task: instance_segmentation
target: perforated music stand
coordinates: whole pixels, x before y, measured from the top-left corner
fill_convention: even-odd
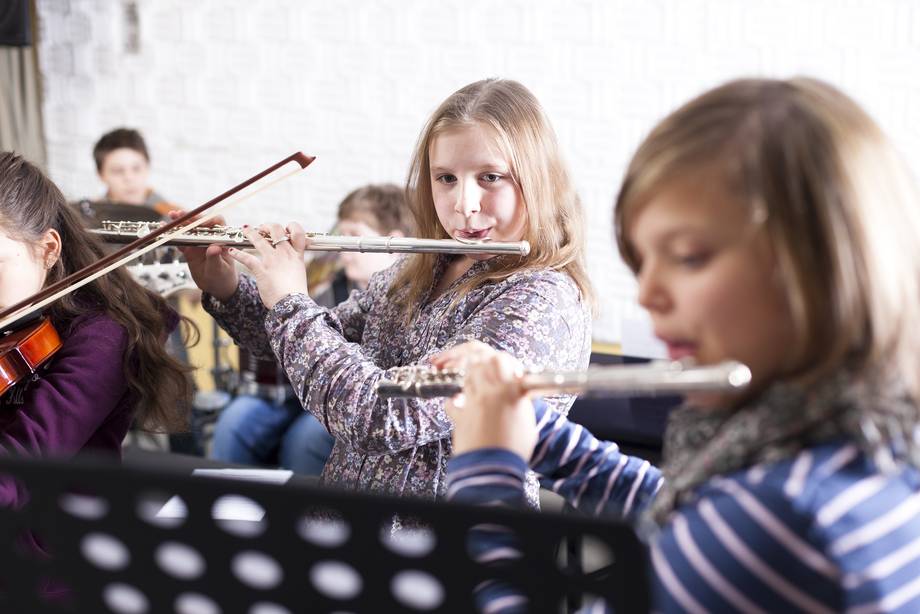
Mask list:
[[[0,591],[0,612],[206,612],[268,614],[303,612],[474,612],[473,589],[485,580],[503,581],[526,595],[530,612],[560,612],[567,593],[599,596],[619,612],[646,612],[649,606],[645,551],[632,530],[620,524],[570,516],[372,496],[329,489],[205,478],[151,469],[128,468],[95,459],[39,460],[0,458],[0,474],[15,476],[31,495],[23,509],[0,509]],[[522,557],[495,568],[474,562],[468,552],[471,528],[484,524],[504,527],[518,538]],[[560,542],[574,536],[607,550],[613,562],[604,576],[567,573],[555,557]],[[214,516],[229,516],[220,508],[236,501],[236,519],[214,520]],[[49,555],[40,554],[25,531],[37,538]],[[415,527],[393,533],[394,518],[405,527]],[[168,508],[186,508],[178,514],[163,509],[169,499]]]

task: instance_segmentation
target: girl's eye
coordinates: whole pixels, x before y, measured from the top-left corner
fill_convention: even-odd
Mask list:
[[[454,175],[450,174],[443,174],[436,177],[436,181],[443,184],[450,184],[455,183],[457,179]]]
[[[698,269],[708,262],[710,255],[709,253],[702,252],[698,253],[694,253],[683,255],[679,255],[675,256],[675,259],[680,266],[690,269]]]
[[[482,176],[482,180],[487,183],[494,183],[502,179],[502,176],[496,173],[487,173]]]

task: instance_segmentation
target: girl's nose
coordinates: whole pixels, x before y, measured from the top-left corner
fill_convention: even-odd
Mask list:
[[[467,217],[481,210],[481,191],[475,186],[469,186],[464,184],[461,187],[456,206],[456,211],[465,217]]]
[[[640,305],[652,313],[665,311],[670,303],[667,290],[659,272],[655,266],[645,265],[637,276],[638,286],[638,301]]]

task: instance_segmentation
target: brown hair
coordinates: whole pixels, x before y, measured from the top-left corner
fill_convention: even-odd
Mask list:
[[[396,231],[406,234],[410,234],[410,217],[404,188],[393,184],[372,184],[355,189],[343,199],[338,208],[338,220],[356,217],[360,217],[383,235]]]
[[[167,315],[171,310],[162,298],[140,286],[124,269],[119,268],[52,303],[48,311],[53,324],[60,330],[68,331],[75,318],[86,313],[99,312],[109,316],[127,331],[128,341],[123,367],[129,387],[137,398],[137,422],[147,428],[172,430],[185,427],[192,386],[187,374],[191,369],[175,360],[166,352],[164,344],[168,334]],[[75,210],[68,206],[62,193],[41,171],[18,155],[4,151],[0,156],[0,225],[15,239],[31,243],[37,242],[50,229],[57,230],[61,239],[61,254],[49,271],[45,283],[49,285],[98,260],[105,255],[102,245],[96,237],[85,230]]]
[[[469,280],[458,289],[458,297],[483,284],[502,280],[521,270],[549,268],[567,273],[579,288],[584,300],[592,302],[592,292],[584,261],[584,222],[580,202],[559,150],[555,134],[538,101],[528,89],[516,81],[501,79],[487,79],[467,85],[448,97],[433,114],[421,132],[410,167],[407,185],[408,200],[419,236],[425,238],[450,238],[439,222],[433,201],[429,154],[434,139],[444,132],[459,127],[481,125],[491,130],[509,163],[512,177],[522,193],[527,217],[524,239],[530,243],[531,253],[525,258],[504,258],[499,265]],[[407,318],[434,282],[436,254],[413,254],[390,287],[390,297],[400,301]],[[409,291],[397,294],[404,286]]]
[[[339,204],[337,215],[339,221],[358,217],[384,236],[399,230],[405,235],[411,234],[411,222],[405,196],[405,189],[393,184],[370,184],[358,188],[349,193]],[[341,270],[341,264],[337,252],[327,252],[312,258],[307,266],[308,287],[318,292]]]
[[[664,186],[689,174],[707,173],[746,206],[757,232],[765,232],[774,250],[792,314],[798,344],[789,350],[802,382],[811,382],[844,366],[858,373],[879,369],[900,373],[915,399],[920,399],[920,255],[920,203],[908,170],[878,126],[852,99],[826,83],[805,77],[788,80],[749,79],[730,82],[695,98],[660,122],[643,142],[631,162],[617,200],[615,216],[617,242],[623,259],[635,270],[637,261],[628,233],[638,211]]]
[[[139,153],[149,162],[149,156],[145,141],[141,135],[137,130],[126,128],[118,128],[103,135],[95,145],[93,151],[93,155],[95,162],[97,171],[101,172],[105,158],[111,152],[118,149],[125,148],[133,150]]]

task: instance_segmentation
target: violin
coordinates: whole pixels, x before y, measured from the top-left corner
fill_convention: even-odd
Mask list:
[[[0,398],[16,384],[33,374],[62,347],[62,340],[48,317],[42,317],[37,322],[31,323],[8,334],[0,339]]]

